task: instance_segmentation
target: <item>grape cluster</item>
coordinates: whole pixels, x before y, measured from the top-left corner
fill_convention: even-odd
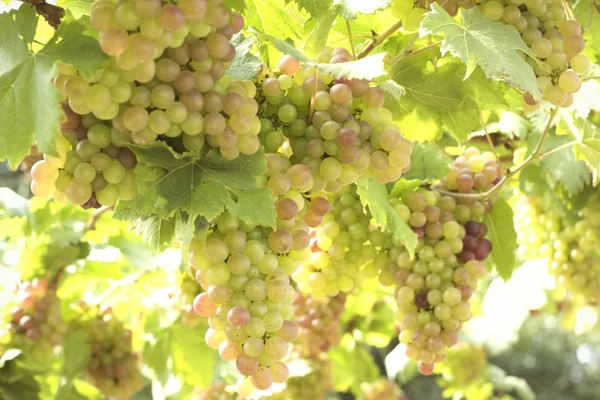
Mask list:
[[[298,336],[298,328],[291,320],[294,315],[295,290],[290,284],[289,275],[297,266],[296,262],[285,256],[278,256],[270,247],[274,230],[257,228],[224,213],[218,220],[214,230],[204,243],[197,241],[192,242],[190,256],[191,265],[197,270],[196,277],[205,292],[198,295],[193,302],[194,309],[200,316],[208,317],[209,327],[205,339],[209,347],[217,349],[224,360],[235,361],[238,371],[245,376],[249,376],[253,385],[260,390],[265,390],[274,383],[283,383],[289,375],[287,367],[281,360],[287,355],[289,344]]]
[[[187,326],[192,327],[199,325],[201,319],[193,309],[193,300],[198,294],[202,292],[201,288],[199,288],[197,282],[190,277],[186,272],[179,278],[176,291],[170,296],[174,302],[176,307],[180,310],[183,323]]]
[[[441,372],[447,385],[459,389],[468,387],[481,379],[484,375],[488,366],[487,357],[485,349],[478,345],[467,343],[460,343],[448,352],[447,358],[444,362]]]
[[[124,327],[123,323],[114,316],[110,307],[101,311],[93,309],[88,310],[89,314],[98,312],[86,319],[77,320],[73,322],[73,330],[84,330],[88,335],[88,342],[91,347],[91,358],[85,372],[89,382],[110,398],[127,399],[142,387],[141,377],[138,368],[139,355],[132,350],[132,332]]]
[[[326,353],[330,347],[338,345],[341,339],[341,329],[340,318],[345,308],[346,299],[346,295],[342,293],[324,301],[315,299],[309,296],[298,293],[295,303],[295,314],[296,320],[299,326],[298,344],[295,348],[297,353],[304,357],[314,359],[318,359],[319,354]]]
[[[51,351],[53,347],[62,344],[67,327],[61,316],[60,300],[56,295],[56,288],[54,284],[46,279],[36,279],[22,283],[18,288],[14,296],[14,302],[3,316],[4,326],[0,327],[0,344],[8,344],[22,349],[41,348],[46,348]]]
[[[293,376],[288,379],[286,383],[286,389],[281,392],[273,394],[269,399],[276,400],[305,399],[318,400],[326,400],[328,397],[326,392],[333,391],[333,366],[325,354],[321,354],[318,360],[314,361],[309,364],[311,371],[302,376]]]
[[[213,148],[230,161],[241,154],[252,155],[259,149],[260,121],[257,116],[258,104],[254,98],[257,88],[251,81],[234,81],[224,74],[235,56],[235,48],[228,42],[243,26],[243,18],[238,13],[232,12],[220,1],[184,0],[175,4],[154,0],[137,0],[118,2],[107,0],[95,0],[90,9],[92,23],[98,31],[101,49],[111,57],[104,68],[89,76],[66,64],[60,64],[54,85],[66,98],[63,108],[66,119],[61,126],[64,136],[59,136],[56,144],[58,157],[45,156],[32,171],[32,192],[39,196],[51,196],[87,207],[112,206],[119,200],[133,200],[138,194],[133,168],[136,164],[136,156],[126,146],[147,146],[161,140],[179,152],[196,151],[203,155]]]
[[[280,153],[266,153],[267,164],[266,183],[271,190],[277,217],[277,229],[271,233],[269,240],[272,250],[281,255],[292,251],[297,259],[301,259],[307,255],[303,251],[308,248],[310,239],[309,234],[310,228],[319,225],[330,210],[330,204],[328,198],[324,195],[307,193],[313,185],[311,170],[305,165],[300,164],[292,165],[289,159]]]
[[[591,67],[591,61],[581,53],[586,45],[582,35],[582,26],[575,20],[569,20],[562,1],[558,0],[487,0],[482,2],[480,6],[487,17],[495,21],[501,21],[514,27],[520,34],[526,44],[531,47],[538,60],[529,58],[528,61],[534,70],[543,95],[543,99],[558,107],[569,107],[573,102],[573,93],[577,92],[581,85],[580,75],[588,71]],[[524,96],[525,103],[531,106],[536,106],[536,100],[527,92]]]
[[[353,183],[360,177],[372,176],[382,183],[396,181],[410,166],[411,143],[402,137],[397,126],[393,124],[391,111],[383,107],[385,96],[380,88],[370,86],[369,81],[357,79],[336,79],[322,74],[318,76],[311,70],[303,70],[295,59],[287,57],[282,59],[279,68],[281,72],[277,77],[268,77],[262,83],[258,96],[261,104],[261,135],[266,151],[275,152],[287,142],[292,153],[290,159],[293,165],[304,165],[311,173],[310,183],[303,191],[336,193],[345,185]],[[332,63],[343,63],[353,59],[347,50],[327,48],[316,57]]]
[[[310,258],[302,262],[293,276],[301,292],[310,294],[312,298],[323,300],[336,295],[341,292],[350,292],[362,278],[361,271],[363,265],[375,257],[375,251],[369,240],[376,243],[380,242],[380,231],[369,229],[371,217],[364,210],[354,186],[348,186],[343,188],[335,197],[329,214],[324,218],[322,223],[311,232]]]
[[[381,378],[373,382],[366,382],[361,384],[359,397],[356,397],[360,400],[407,400],[407,397],[403,395],[397,383],[389,380]]]
[[[409,358],[419,361],[419,371],[424,374],[432,374],[435,362],[444,361],[446,349],[456,344],[462,323],[469,319],[471,314],[469,301],[478,281],[487,272],[483,262],[492,250],[492,245],[485,237],[488,228],[479,221],[488,210],[484,204],[475,200],[447,195],[442,196],[439,192],[421,189],[405,196],[401,199],[392,199],[391,204],[395,210],[420,237],[415,259],[411,259],[407,251],[396,247],[389,250],[391,262],[385,270],[389,276],[395,272],[397,284],[395,295],[398,303],[397,318],[401,325],[400,341],[407,346],[406,353]],[[474,148],[468,148],[463,157],[458,157],[444,182],[446,188],[460,193],[486,190],[487,185],[473,186],[474,176],[483,172],[486,159],[497,164],[489,155],[481,154]],[[500,171],[499,165],[489,165],[490,171]],[[469,166],[477,167],[468,173]],[[470,185],[464,185],[469,179]]]
[[[600,264],[597,260],[600,253],[599,239],[600,235],[598,196],[593,195],[574,219],[562,214],[560,210],[551,204],[550,199],[533,197],[521,199],[516,205],[515,223],[518,233],[519,255],[526,259],[540,257],[548,261],[549,268],[556,276],[560,284],[563,284],[574,293],[582,295],[589,303],[596,303],[600,301]]]

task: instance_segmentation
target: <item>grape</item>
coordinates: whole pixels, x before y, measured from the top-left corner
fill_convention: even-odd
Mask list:
[[[286,54],[279,62],[278,66],[280,70],[283,74],[289,75],[293,75],[297,73],[300,68],[300,63],[291,56],[287,55]]]

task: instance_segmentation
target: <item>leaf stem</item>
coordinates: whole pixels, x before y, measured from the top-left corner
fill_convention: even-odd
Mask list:
[[[580,143],[580,141],[576,140],[575,140],[564,144],[546,152],[539,155],[539,159],[542,159],[546,157],[555,153],[571,147],[575,145]]]
[[[442,40],[437,42],[433,43],[424,47],[413,52],[410,51],[410,48],[405,54],[401,51],[397,56],[393,58],[390,64],[393,65],[405,57],[410,57],[428,50],[441,44]],[[413,40],[408,44],[414,44],[414,43],[418,37],[418,33]]]
[[[558,109],[554,108],[551,112],[547,123],[536,145],[531,154],[527,157],[518,165],[511,168],[505,176],[491,188],[488,191],[480,193],[459,193],[438,189],[434,189],[441,194],[461,199],[482,200],[487,198],[493,195],[500,190],[502,186],[516,174],[527,166],[532,162],[540,159],[552,151],[547,152],[543,154],[539,153],[548,135],[551,126]]]
[[[128,285],[132,284],[136,282],[145,275],[154,271],[149,269],[147,270],[139,271],[134,274],[130,274],[115,282],[103,292],[94,298],[94,299],[91,303],[87,303],[91,306],[97,306],[101,304],[117,290]]]
[[[416,33],[406,46],[390,61],[390,67],[398,62],[403,58],[411,54],[411,51],[412,47],[419,37],[419,33]]]
[[[383,32],[375,36],[369,44],[357,57],[357,59],[361,59],[367,56],[371,51],[399,29],[402,25],[402,20],[398,19]]]
[[[352,29],[351,28],[350,21],[348,20],[346,20],[346,25],[348,33],[348,36],[351,48],[352,54],[354,59],[356,59],[356,51],[353,39]]]
[[[483,113],[481,110],[479,113],[479,117],[480,123],[484,132],[489,145],[493,152],[496,158],[498,158],[498,156],[493,142],[490,135],[489,134],[483,118]]]
[[[53,28],[57,29],[61,21],[65,14],[65,10],[58,6],[52,4],[48,4],[45,0],[19,0],[19,1],[30,4],[36,8],[36,12],[42,16]]]

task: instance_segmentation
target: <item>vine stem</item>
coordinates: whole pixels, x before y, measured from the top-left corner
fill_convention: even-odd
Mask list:
[[[348,36],[351,48],[352,54],[354,59],[356,59],[356,51],[353,39],[352,29],[351,28],[350,21],[348,20],[346,20],[346,25],[348,33]]]
[[[112,207],[102,207],[93,212],[88,221],[87,226],[87,230],[94,230],[97,222],[103,214],[109,210],[110,210],[114,207],[110,206]]]
[[[19,0],[19,1],[30,4],[36,8],[36,12],[42,16],[53,28],[57,29],[59,24],[61,20],[65,14],[65,10],[58,6],[52,4],[48,4],[45,0]]]
[[[309,124],[312,122],[312,119],[314,112],[316,98],[316,94],[318,89],[318,70],[316,66],[314,66],[314,75],[313,73],[314,80],[314,84],[313,93],[311,97],[311,102],[308,120]]]
[[[393,65],[398,62],[403,58],[406,57],[410,57],[428,50],[441,44],[444,41],[440,41],[433,43],[413,52],[410,51],[410,47],[405,53],[404,49],[395,57],[391,60],[390,64]],[[409,44],[411,48],[418,38],[418,34],[416,34],[412,41]]]
[[[371,51],[399,29],[402,25],[402,20],[398,19],[384,31],[380,34],[376,35],[369,44],[357,57],[357,59],[361,59],[367,56]]]
[[[511,168],[505,176],[501,178],[502,179],[486,192],[474,194],[472,193],[459,193],[436,189],[440,194],[449,196],[460,199],[481,200],[488,198],[500,190],[503,185],[515,175],[535,160],[540,159],[550,153],[554,152],[554,149],[543,154],[540,154],[541,149],[546,139],[555,116],[556,116],[558,109],[555,108],[551,111],[549,119],[536,145],[531,154],[527,157],[518,165]]]
[[[412,53],[411,52],[412,47],[419,37],[418,33],[413,36],[413,37],[409,43],[390,61],[390,66],[392,66],[398,62],[403,58],[407,56]]]
[[[600,76],[590,76],[592,77],[587,77],[580,80],[584,81],[591,80],[596,80],[600,79]]]

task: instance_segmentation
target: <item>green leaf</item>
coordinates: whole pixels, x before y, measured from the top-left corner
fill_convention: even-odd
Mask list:
[[[542,172],[549,175],[553,181],[562,184],[569,195],[573,195],[583,190],[586,184],[590,182],[591,174],[585,162],[577,160],[573,151],[568,149],[545,156],[541,161]],[[566,136],[553,135],[546,139],[542,148],[543,153],[570,142],[570,138]]]
[[[178,323],[171,325],[171,334],[170,349],[173,362],[173,368],[181,377],[185,382],[193,386],[206,387],[210,384],[212,380],[214,360],[214,352],[206,344],[204,339],[206,327],[190,328]]]
[[[321,19],[324,15],[328,13],[333,4],[333,0],[294,0],[295,3],[297,3],[300,10],[304,9],[313,17],[317,19]],[[290,0],[286,0],[286,4],[292,1]]]
[[[391,79],[386,79],[388,80],[383,80],[378,83],[379,88],[389,95],[395,100],[400,100],[406,93],[406,89],[395,81]]]
[[[245,0],[222,0],[225,5],[232,9],[242,12],[247,8]]]
[[[327,44],[328,39],[334,23],[339,13],[339,6],[322,14],[318,17],[311,18],[304,24],[306,40],[304,41],[303,52],[314,58]]]
[[[51,83],[55,73],[54,62],[59,59],[64,62],[71,63],[85,74],[89,75],[102,66],[107,57],[101,50],[99,44],[94,38],[83,35],[84,25],[77,22],[64,23],[40,52],[34,53],[29,47],[33,38],[32,30],[36,27],[37,16],[30,5],[24,5],[17,10],[0,15],[0,53],[4,59],[0,66],[0,124],[3,128],[0,134],[0,160],[7,159],[13,168],[17,166],[19,161],[30,152],[30,147],[35,137],[39,150],[45,153],[55,154],[54,138],[60,131],[59,127],[61,112],[59,105],[60,96]]]
[[[139,215],[154,214],[163,219],[171,218],[178,209],[192,216],[200,215],[210,221],[227,209],[246,221],[261,223],[268,221],[274,227],[274,207],[263,207],[258,211],[254,209],[257,199],[265,199],[265,190],[249,193],[243,192],[258,189],[256,177],[266,171],[266,162],[262,150],[251,156],[241,155],[233,161],[225,160],[214,152],[210,152],[203,159],[193,153],[177,154],[163,142],[156,142],[148,147],[131,146],[139,162],[169,170],[166,174],[151,184],[138,198],[123,205],[122,209],[131,209]]]
[[[347,19],[356,19],[358,13],[365,14],[372,14],[379,10],[383,10],[390,6],[393,0],[371,0],[367,1],[345,0],[334,0],[334,4],[339,4],[341,7],[341,14],[343,18]]]
[[[431,34],[445,36],[441,48],[442,54],[449,52],[454,56],[459,58],[466,64],[467,68],[465,79],[469,77],[476,67],[480,65],[489,79],[504,81],[525,91],[530,93],[537,99],[541,99],[541,93],[532,68],[521,56],[519,51],[532,57],[536,57],[531,49],[524,43],[519,34],[515,29],[499,22],[493,22],[483,15],[477,6],[460,12],[461,23],[457,22],[437,3],[433,3],[431,7],[432,11],[426,14],[421,24],[420,32],[421,37]]]
[[[78,19],[84,15],[90,15],[90,7],[94,0],[60,0],[57,5],[70,11],[74,17],[74,18]]]
[[[13,360],[19,356],[22,352],[22,350],[18,349],[9,349],[5,351],[4,352],[0,358],[0,368],[3,368],[7,362]]]
[[[423,183],[422,181],[418,180],[408,180],[403,177],[394,184],[389,197],[398,198],[403,198],[406,194],[411,193],[417,190]]]
[[[155,377],[164,385],[167,381],[169,377],[169,349],[171,338],[171,330],[161,326],[158,315],[155,313],[147,318],[144,326],[145,340],[142,354],[144,363],[153,371]]]
[[[359,60],[342,63],[331,64],[327,63],[317,63],[304,54],[292,43],[288,41],[279,39],[270,35],[265,34],[255,29],[250,29],[261,41],[268,42],[278,50],[285,54],[292,56],[307,68],[316,67],[322,73],[328,74],[337,79],[341,78],[356,79],[373,79],[387,74],[385,59],[388,53],[379,53],[365,57]]]
[[[515,250],[517,246],[517,236],[514,225],[513,216],[513,211],[506,201],[502,199],[498,199],[494,205],[491,212],[484,217],[484,222],[488,229],[487,237],[492,243],[492,249],[491,256],[498,272],[503,279],[507,280],[512,274],[515,267],[516,259]]]
[[[8,188],[0,188],[0,209],[4,210],[6,217],[27,216],[29,215],[29,211],[27,201],[26,199],[22,197],[12,190]]]
[[[388,194],[385,185],[379,183],[373,178],[359,180],[357,183],[357,192],[364,206],[368,206],[376,224],[384,228],[390,232],[397,238],[403,241],[411,256],[414,256],[414,250],[418,242],[418,237],[401,218],[390,205],[388,201]]]
[[[365,79],[370,80],[382,76],[387,75],[386,60],[388,53],[378,53],[363,58],[359,60],[342,63],[330,64],[316,64],[319,71],[330,75],[337,79],[342,78],[355,79]]]
[[[164,245],[170,244],[174,235],[175,223],[172,217],[165,219],[153,214],[144,215],[139,213],[127,202],[122,201],[117,204],[113,217],[117,219],[130,222],[137,235],[142,235],[143,240],[158,250]]]
[[[572,134],[576,137],[578,143],[573,146],[573,151],[577,160],[584,161],[592,173],[593,179],[593,183],[597,184],[599,180],[600,162],[600,132],[597,126],[593,124],[587,119],[579,118],[573,121],[569,114],[562,119],[567,125]]]
[[[249,32],[253,33],[261,42],[268,43],[282,53],[289,55],[307,66],[311,66],[315,64],[309,57],[305,55],[294,45],[293,41],[289,40],[283,40],[262,32],[255,28],[249,27]]]
[[[243,80],[245,79],[250,80],[255,80],[262,68],[262,62],[258,57],[251,53],[251,49],[253,44],[253,38],[246,38],[241,34],[235,37],[231,42],[236,48],[236,54],[234,59],[227,71],[226,74],[231,76],[236,79]]]
[[[411,168],[402,176],[406,179],[411,180],[418,179],[416,180],[427,181],[440,179],[447,175],[449,169],[449,161],[441,149],[436,145],[428,143],[415,143],[413,146],[413,150],[411,156]]]
[[[290,5],[283,5],[281,0],[254,0],[247,3],[247,9],[244,14],[245,22],[246,26],[276,37],[284,39],[288,38],[293,41],[301,41],[303,37],[303,25],[306,21],[305,17],[300,13],[298,9]],[[281,55],[260,40],[259,40],[261,55],[268,66],[277,65]]]
[[[91,358],[91,348],[88,342],[88,336],[86,332],[82,331],[72,331],[65,337],[64,346],[64,373],[68,378],[72,379],[85,369],[89,363]]]
[[[356,394],[360,392],[360,385],[364,382],[371,382],[379,377],[379,370],[371,354],[364,348],[353,343],[355,346],[337,346],[332,348],[328,353],[332,364],[333,380],[334,387],[337,391],[344,392],[350,390]]]

